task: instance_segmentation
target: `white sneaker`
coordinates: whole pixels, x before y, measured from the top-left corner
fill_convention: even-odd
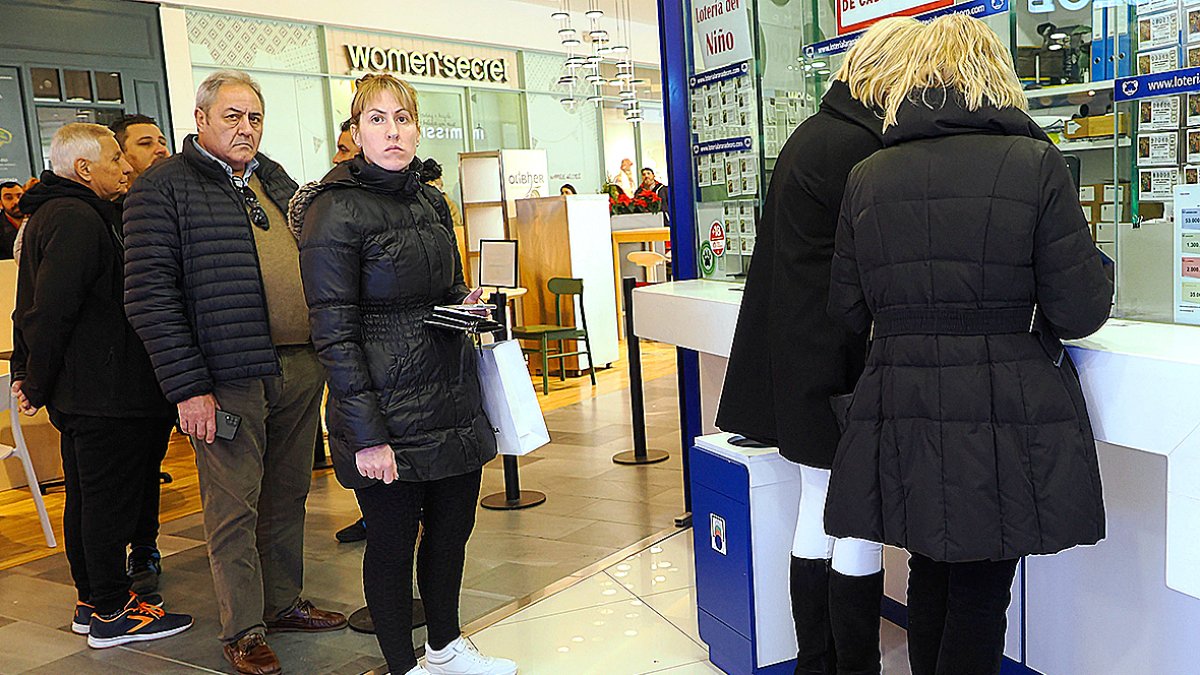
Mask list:
[[[516,675],[518,669],[516,663],[510,660],[484,656],[477,651],[473,644],[461,636],[441,650],[433,650],[427,643],[425,669],[432,675]]]

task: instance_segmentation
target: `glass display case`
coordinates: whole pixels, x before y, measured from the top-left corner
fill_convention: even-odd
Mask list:
[[[1200,323],[1200,186],[1200,153],[1200,0],[1149,0],[1138,4],[1114,0],[911,0],[868,4],[830,0],[683,0],[692,46],[689,61],[693,167],[696,176],[697,260],[703,278],[737,281],[745,277],[753,250],[757,220],[778,152],[796,126],[814,112],[849,47],[868,24],[895,10],[924,19],[950,12],[962,12],[983,20],[1011,46],[1017,73],[1027,91],[1030,115],[1062,150],[1079,188],[1080,205],[1097,245],[1113,268],[1117,286],[1114,316],[1149,321]],[[1176,211],[1196,214],[1192,220],[1176,217]],[[1191,201],[1177,203],[1177,192]]]

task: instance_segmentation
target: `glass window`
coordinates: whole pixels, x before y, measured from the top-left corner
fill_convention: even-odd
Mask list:
[[[62,100],[62,96],[58,70],[53,68],[35,68],[30,69],[35,99],[40,100],[58,101]]]
[[[76,122],[91,123],[107,126],[120,119],[124,114],[124,110],[119,108],[100,108],[57,106],[37,106],[36,111],[39,138],[45,170],[52,170],[50,163],[50,146],[52,138],[59,128],[67,124]]]
[[[95,73],[96,83],[96,101],[106,103],[123,103],[122,84],[121,76],[119,72],[106,72],[100,71]]]
[[[483,151],[505,149],[526,149],[528,145],[528,134],[525,123],[525,112],[523,108],[522,96],[519,92],[496,91],[475,89],[471,91],[472,151]]]
[[[580,194],[599,191],[605,177],[601,172],[602,162],[597,108],[593,105],[581,103],[571,107],[564,107],[558,94],[528,94],[527,101],[532,148],[546,150],[549,173],[549,193],[556,196],[563,183],[571,183]]]
[[[63,76],[67,101],[93,101],[93,95],[91,79],[91,75],[89,71],[74,70],[63,70]]]
[[[417,86],[422,134],[421,144],[417,155],[422,159],[433,158],[443,167],[443,191],[461,205],[458,163],[458,155],[469,148],[465,126],[464,101],[465,92],[460,88],[426,86]]]

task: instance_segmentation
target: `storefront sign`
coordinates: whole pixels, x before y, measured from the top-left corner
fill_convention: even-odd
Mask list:
[[[369,73],[390,73],[407,80],[493,87],[517,88],[518,84],[515,72],[516,52],[488,47],[442,42],[401,36],[328,28],[326,32],[327,56],[330,73],[357,75]]]
[[[753,50],[748,11],[749,0],[693,0],[691,16],[694,40],[698,49],[696,61],[706,69],[713,69],[753,58]]]
[[[936,9],[951,6],[954,0],[934,0],[930,3],[919,0],[836,0],[838,36],[866,29],[871,25],[885,18],[896,16],[911,16]]]
[[[549,174],[547,156],[545,150],[503,150],[500,155],[510,218],[516,216],[516,200],[549,196],[547,187]]]
[[[508,81],[508,63],[503,59],[488,59],[472,58],[434,51],[424,53],[393,48],[385,49],[363,45],[344,45],[352,71],[390,72],[404,77],[411,76],[481,82],[504,83]]]
[[[24,184],[32,174],[27,134],[25,124],[25,113],[22,101],[17,69],[10,67],[0,67],[0,181],[12,180]]]
[[[970,17],[981,19],[985,17],[1008,12],[1009,8],[1009,0],[972,0],[972,1],[929,11],[913,17],[920,21],[927,22],[942,16],[953,14],[963,14]],[[807,45],[804,49],[804,53],[808,58],[833,56],[848,51],[862,35],[862,31]]]

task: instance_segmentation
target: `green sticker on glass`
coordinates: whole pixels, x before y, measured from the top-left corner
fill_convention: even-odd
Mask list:
[[[706,241],[701,243],[699,260],[702,273],[705,277],[711,276],[715,270],[717,261],[710,242]]]

